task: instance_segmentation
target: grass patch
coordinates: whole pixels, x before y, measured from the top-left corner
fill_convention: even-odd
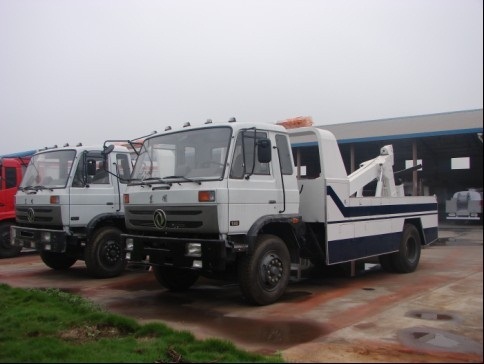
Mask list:
[[[155,323],[140,325],[133,319],[109,313],[90,301],[79,296],[53,289],[42,290],[13,288],[4,284],[0,284],[0,362],[90,362],[94,363],[107,362],[177,362],[284,362],[279,355],[264,356],[237,349],[231,342],[216,339],[198,340],[188,331],[176,331],[163,324]]]

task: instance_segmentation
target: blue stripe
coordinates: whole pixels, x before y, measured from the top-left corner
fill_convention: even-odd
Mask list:
[[[402,139],[417,138],[429,137],[442,136],[454,135],[471,134],[483,132],[483,128],[470,128],[468,129],[463,129],[447,130],[428,132],[414,133],[378,136],[347,139],[338,139],[338,144],[358,143],[365,142]]]
[[[389,216],[371,217],[359,218],[348,220],[336,220],[328,221],[327,224],[330,225],[332,224],[347,223],[348,221],[355,222],[376,221],[393,219],[401,217],[406,219],[411,218],[418,218],[422,216],[433,216],[437,215],[437,211],[433,211],[435,212],[427,213],[405,214],[404,216],[400,216],[396,215]]]
[[[400,244],[402,232],[397,232],[388,234],[365,236],[365,237],[328,241],[328,263],[333,264],[369,257],[388,253],[398,251]],[[422,244],[426,245],[438,239],[438,230],[437,226],[432,228],[424,229],[424,240]]]
[[[428,212],[426,213],[437,213],[437,203],[413,204],[384,205],[372,206],[360,206],[350,207],[345,206],[331,186],[327,186],[327,193],[333,200],[343,216],[347,218],[378,215],[420,213]]]
[[[333,264],[383,254],[396,251],[398,251],[402,233],[401,231],[394,233],[368,236],[357,238],[353,238],[340,240],[328,241],[328,263]]]

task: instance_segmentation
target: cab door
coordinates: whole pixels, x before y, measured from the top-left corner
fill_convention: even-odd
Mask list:
[[[70,189],[70,226],[85,226],[95,217],[103,214],[112,213],[119,210],[120,204],[118,196],[114,186],[115,177],[108,172],[108,159],[100,151],[96,152],[89,151],[80,156]]]
[[[241,130],[237,136],[228,181],[228,189],[229,233],[246,233],[257,219],[263,216],[278,214],[282,204],[281,195],[276,183],[273,162],[278,159],[274,157],[274,153],[272,150],[272,161],[268,163],[262,163],[258,162],[257,150],[257,144],[259,140],[267,138],[267,132],[253,129]]]

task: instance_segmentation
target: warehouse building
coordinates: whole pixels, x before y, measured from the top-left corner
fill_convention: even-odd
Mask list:
[[[454,193],[472,188],[482,191],[483,183],[483,109],[470,110],[415,116],[318,126],[334,133],[338,141],[348,174],[358,168],[359,163],[374,158],[382,146],[392,143],[395,155],[394,171],[400,171],[421,164],[421,169],[401,173],[397,176],[404,181],[406,195],[421,195],[436,194],[439,205],[439,217],[445,219],[445,201],[451,198]]]

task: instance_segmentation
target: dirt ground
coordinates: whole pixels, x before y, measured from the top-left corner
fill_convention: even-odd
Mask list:
[[[113,312],[129,316],[141,322],[161,321],[178,330],[189,330],[199,339],[213,337],[230,340],[241,348],[265,354],[278,352],[289,362],[450,362],[483,362],[483,249],[482,226],[457,226],[453,225],[440,228],[438,242],[423,249],[420,264],[416,272],[402,275],[383,272],[378,265],[367,264],[365,270],[352,277],[334,274],[309,278],[291,282],[285,295],[276,304],[260,307],[248,305],[244,300],[236,283],[200,279],[188,292],[173,293],[164,289],[155,281],[152,272],[130,266],[121,277],[106,279],[93,279],[88,276],[83,262],[77,262],[70,270],[63,272],[53,271],[44,265],[37,254],[24,251],[20,257],[0,260],[0,282],[18,287],[57,288],[86,297]]]

